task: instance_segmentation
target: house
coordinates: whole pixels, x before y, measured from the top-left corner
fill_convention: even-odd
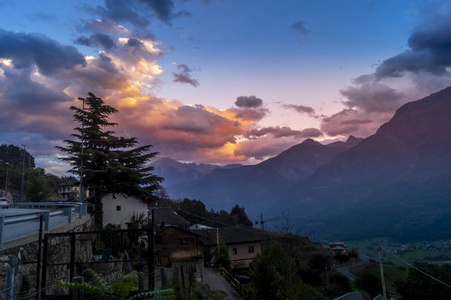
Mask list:
[[[199,243],[199,235],[182,228],[174,226],[169,226],[158,231],[155,237],[155,252],[158,258],[158,261],[161,266],[168,266],[175,262],[198,260],[201,258],[201,254],[198,249]]]
[[[57,191],[58,195],[63,199],[60,200],[69,200],[72,194],[77,200],[79,199],[80,187],[80,182],[74,178],[67,178],[67,180],[58,184]],[[86,198],[88,195],[88,190],[84,190],[83,193],[83,198]]]
[[[209,257],[215,250],[217,246],[217,241],[222,242],[226,245],[230,260],[234,268],[247,268],[253,260],[257,254],[262,252],[262,249],[265,243],[271,239],[270,236],[262,231],[252,228],[226,227],[215,229],[206,229],[192,230],[190,231],[200,235],[200,241],[199,250],[204,253],[206,257]],[[218,232],[219,238],[217,235]]]
[[[128,196],[121,194],[114,194],[110,193],[106,194],[102,197],[103,211],[103,225],[112,224],[121,225],[122,228],[126,228],[126,223],[130,222],[131,218],[134,214],[138,214],[143,213],[147,214],[148,207],[145,201],[139,198],[132,196]]]
[[[165,207],[153,207],[151,208],[154,212],[155,221],[154,219],[155,231],[158,232],[168,227],[176,227],[185,229],[189,229],[190,224],[191,223],[171,208]]]
[[[67,179],[69,180],[59,183],[57,188],[57,192],[59,196],[66,200],[70,198],[71,195],[80,193],[79,192],[79,181],[78,181],[74,179]]]
[[[329,244],[329,249],[331,253],[331,254],[335,255],[340,254],[347,254],[346,247],[345,243],[343,242],[332,242],[330,243]]]

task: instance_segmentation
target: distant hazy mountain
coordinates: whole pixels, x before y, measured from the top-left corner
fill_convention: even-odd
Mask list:
[[[192,198],[203,201],[208,206],[216,210],[223,209],[230,210],[235,204],[244,205],[248,212],[255,211],[249,215],[254,217],[262,212],[258,207],[263,204],[268,207],[290,188],[301,180],[305,179],[316,171],[318,167],[328,161],[339,153],[358,143],[361,139],[350,137],[347,142],[335,143],[331,145],[324,145],[309,139],[300,144],[296,145],[274,157],[256,165],[239,167],[231,169],[219,168],[197,180],[167,187],[169,195],[175,198]],[[276,211],[271,211],[270,214],[280,214],[283,208],[275,207]]]
[[[153,173],[164,178],[163,186],[168,187],[178,184],[197,180],[203,178],[207,174],[218,168],[231,169],[240,167],[241,165],[237,164],[222,166],[207,164],[181,163],[169,158],[162,158],[150,164],[155,168]]]
[[[381,126],[377,132],[354,147],[341,153],[331,160],[318,168],[314,174],[294,187],[281,199],[285,207],[290,207],[298,224],[308,224],[320,233],[336,238],[343,238],[378,236],[391,236],[402,239],[437,238],[448,237],[451,226],[451,87],[417,101],[408,103],[400,108],[389,122]]]

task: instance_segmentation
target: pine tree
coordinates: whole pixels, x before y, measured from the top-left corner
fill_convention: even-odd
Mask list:
[[[94,223],[97,228],[103,228],[103,219],[102,194],[108,193],[119,194],[119,193],[144,199],[149,196],[155,191],[162,187],[158,184],[164,179],[150,173],[153,169],[147,162],[158,154],[154,152],[148,152],[152,145],[138,146],[139,142],[136,137],[127,138],[116,136],[114,131],[109,130],[118,124],[109,122],[109,117],[118,111],[114,108],[105,104],[103,100],[88,92],[86,99],[80,98],[86,106],[85,110],[74,106],[69,108],[74,112],[74,120],[80,124],[74,128],[74,133],[70,136],[76,140],[65,140],[67,147],[56,147],[69,155],[60,159],[70,163],[72,168],[69,172],[79,175],[83,169],[82,181],[84,189],[88,188],[95,193],[93,197],[94,209]]]

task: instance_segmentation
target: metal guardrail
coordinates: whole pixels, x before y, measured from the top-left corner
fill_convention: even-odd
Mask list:
[[[0,249],[3,248],[3,242],[4,236],[3,232],[6,225],[27,222],[36,220],[40,220],[41,214],[43,218],[43,230],[48,232],[51,217],[66,215],[67,217],[67,224],[70,224],[72,221],[72,212],[78,212],[79,219],[83,218],[83,216],[87,214],[87,204],[78,202],[22,202],[14,205],[19,208],[47,208],[57,209],[50,211],[50,210],[34,212],[31,213],[17,214],[13,216],[4,216],[0,217]]]

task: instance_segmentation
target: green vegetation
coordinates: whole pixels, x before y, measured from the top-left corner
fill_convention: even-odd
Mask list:
[[[405,242],[398,242],[388,238],[374,238],[361,241],[350,241],[346,242],[348,249],[355,249],[361,256],[365,256],[375,261],[379,261],[378,254],[378,246],[380,243],[382,247],[390,252],[382,251],[383,263],[392,263],[398,266],[407,266],[402,260],[412,264],[415,262],[430,262],[451,261],[451,247],[450,240],[425,241]]]
[[[89,187],[94,193],[93,203],[94,209],[94,225],[98,228],[102,228],[103,216],[102,195],[106,193],[120,193],[141,198],[147,197],[162,187],[158,184],[164,179],[150,173],[154,167],[148,166],[148,162],[158,153],[149,151],[152,145],[138,146],[139,142],[136,137],[127,138],[115,136],[115,132],[109,129],[118,124],[107,121],[109,117],[118,111],[114,108],[105,104],[103,100],[88,92],[88,97],[82,99],[87,108],[82,109],[74,106],[69,108],[74,112],[73,119],[81,125],[74,128],[75,133],[71,135],[76,140],[65,140],[67,147],[55,147],[69,155],[60,159],[72,165],[71,173],[82,176],[84,189]]]
[[[117,279],[110,284],[103,280],[96,272],[91,269],[85,269],[82,274],[88,282],[78,283],[72,283],[63,281],[59,281],[57,285],[61,287],[64,287],[72,289],[79,289],[91,295],[95,296],[96,299],[106,300],[139,299],[149,299],[149,298],[157,300],[176,299],[175,293],[172,289],[141,293],[135,296],[129,297],[131,290],[137,285],[138,281],[137,271],[133,271]]]
[[[244,207],[236,205],[232,208],[230,214],[223,210],[216,212],[213,210],[207,211],[204,203],[198,200],[185,198],[182,202],[175,202],[169,201],[164,204],[168,204],[176,210],[178,210],[185,219],[194,224],[203,223],[201,224],[214,227],[233,226],[239,225],[242,226],[252,227],[253,223],[249,220]]]
[[[312,300],[317,299],[328,299],[311,285],[305,283],[301,277],[301,272],[299,264],[291,264],[285,251],[280,243],[273,241],[270,244],[266,245],[261,254],[258,254],[251,265],[251,275],[252,281],[251,286],[257,299],[308,299]]]
[[[401,295],[403,299],[415,300],[430,299],[449,299],[451,294],[451,289],[449,285],[451,282],[451,269],[450,265],[441,266],[431,265],[424,263],[416,263],[414,266],[423,272],[420,272],[412,268],[409,271],[408,276],[406,281],[397,281],[395,284],[397,290]],[[424,272],[437,279],[436,281],[422,273]],[[437,281],[438,280],[447,284],[447,286]]]
[[[31,169],[29,171],[28,179],[25,186],[25,194],[28,201],[35,202],[48,201],[49,198],[55,193],[55,189],[50,181],[45,174],[44,170],[39,168]]]
[[[12,193],[18,196],[21,190],[22,178],[22,167],[24,170],[24,184],[28,181],[29,177],[29,173],[35,166],[34,158],[29,152],[18,146],[10,144],[11,145],[2,144],[0,147],[0,188],[3,192],[5,186],[7,169],[8,171],[8,183],[7,187],[8,191],[8,194]]]

